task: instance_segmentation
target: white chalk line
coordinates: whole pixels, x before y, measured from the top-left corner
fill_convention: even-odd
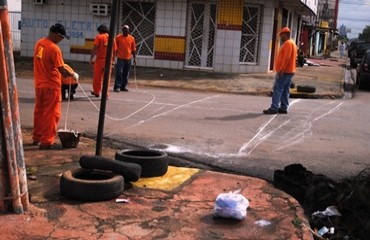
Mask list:
[[[340,106],[344,103],[343,101],[338,104],[334,107],[322,114],[312,120],[310,120],[313,114],[323,107],[334,103],[334,101],[333,101],[326,104],[322,105],[311,112],[310,116],[308,117],[304,123],[302,128],[298,127],[296,127],[290,131],[294,131],[293,132],[297,129],[298,129],[298,134],[296,134],[289,138],[286,138],[279,147],[276,148],[277,151],[280,151],[286,148],[303,142],[305,137],[308,135],[306,134],[312,134],[311,128],[312,130],[313,123],[331,114],[338,110],[339,110]]]
[[[135,127],[153,120],[159,117],[164,116],[170,113],[179,109],[187,107],[196,103],[198,103],[220,96],[219,94],[215,95],[214,95],[200,99],[193,101],[180,105],[179,105],[172,109],[166,111],[149,117],[145,119],[143,119],[123,129],[121,129],[118,131],[112,132],[106,135],[106,136],[110,136],[116,133],[130,129]]]
[[[242,145],[242,146],[239,150],[238,154],[244,156],[244,155],[248,156],[252,153],[255,148],[271,136],[276,130],[281,128],[281,127],[287,123],[287,121],[284,122],[274,129],[266,133],[263,132],[266,128],[273,120],[277,115],[278,114],[274,114],[268,121],[262,125],[261,126],[258,131],[253,137],[250,141]],[[296,99],[291,102],[290,106],[291,106],[299,102],[302,99]],[[248,148],[249,150],[250,151],[245,152]]]
[[[312,124],[316,121],[338,110],[343,103],[341,102],[326,112],[317,117],[311,121],[306,120],[303,125],[303,129],[296,127],[292,129],[287,133],[283,135],[281,139],[283,140],[275,150],[280,151],[286,148],[303,142],[304,137],[310,132],[311,132]],[[266,133],[264,131],[266,128],[272,121],[276,116],[275,114],[271,119],[261,126],[255,136],[247,143],[243,144],[239,151],[239,155],[248,156],[262,143],[270,137],[280,128],[287,124],[287,121],[281,124],[274,129]],[[312,111],[310,115],[311,116],[319,109],[331,104],[334,103],[333,101],[322,105]],[[296,103],[299,101],[293,101],[291,105]],[[295,135],[294,132],[299,132]],[[245,150],[250,149],[247,151]]]

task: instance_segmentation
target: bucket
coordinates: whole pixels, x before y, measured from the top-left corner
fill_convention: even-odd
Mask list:
[[[81,133],[77,132],[73,131],[75,130],[62,129],[60,130],[58,130],[58,135],[59,137],[63,148],[77,148],[79,141],[80,141]]]

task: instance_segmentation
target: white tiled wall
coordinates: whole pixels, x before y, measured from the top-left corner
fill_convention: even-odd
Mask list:
[[[66,27],[67,33],[71,36],[70,40],[64,39],[59,45],[63,52],[64,59],[87,61],[89,56],[85,56],[84,54],[70,54],[70,46],[73,45],[85,46],[85,38],[94,38],[97,33],[97,27],[101,24],[109,25],[110,17],[94,16],[90,13],[90,7],[91,0],[81,0],[77,1],[73,0],[65,0],[47,1],[47,3],[42,5],[36,5],[27,0],[22,0],[21,47],[21,56],[32,56],[34,45],[39,39],[47,36],[50,26],[58,22],[62,23]],[[102,3],[111,3],[111,0],[98,0]]]
[[[186,16],[187,2],[182,0],[165,0],[157,2],[156,15],[156,29],[155,31],[156,35],[179,36],[185,36]]]
[[[66,26],[68,32],[71,36],[70,40],[63,40],[60,44],[65,59],[84,61],[88,61],[89,56],[85,54],[69,54],[70,45],[76,45],[85,46],[85,38],[94,38],[97,33],[96,28],[103,23],[109,26],[110,17],[98,17],[90,14],[89,6],[91,2],[97,2],[92,0],[57,0],[49,1],[44,5],[34,5],[28,0],[22,0],[22,7],[21,54],[24,56],[32,56],[35,42],[41,38],[47,36],[50,26],[56,22],[60,22]],[[272,37],[274,10],[274,2],[269,0],[250,0],[249,3],[262,4],[263,8],[262,24],[259,48],[259,58],[257,64],[240,64],[239,59],[241,32],[228,30],[216,30],[215,48],[214,71],[219,72],[247,73],[260,72],[268,72],[270,61],[270,44]],[[158,0],[156,7],[156,20],[155,35],[180,36],[186,37],[187,11],[187,0]],[[151,58],[142,58],[138,56],[138,66],[157,67],[179,69],[184,68],[184,62],[164,60],[158,60]],[[111,0],[99,0],[98,2],[105,3],[111,3]]]

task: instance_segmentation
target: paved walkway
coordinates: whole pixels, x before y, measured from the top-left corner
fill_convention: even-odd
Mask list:
[[[62,172],[79,167],[78,163],[79,157],[83,154],[94,154],[94,142],[87,138],[82,138],[77,149],[51,150],[40,151],[37,147],[31,145],[31,131],[26,129],[23,134],[31,205],[26,213],[17,215],[13,214],[0,215],[0,239],[24,240],[29,239],[127,239],[245,239],[264,239],[268,240],[289,239],[313,239],[308,229],[304,227],[308,223],[298,202],[290,196],[274,187],[266,181],[245,176],[240,176],[196,169],[182,168],[169,166],[168,172],[163,177],[147,178],[142,178],[130,185],[125,186],[125,190],[118,198],[123,199],[128,199],[129,203],[117,203],[116,199],[100,202],[80,202],[64,198],[59,192],[59,180]],[[223,219],[213,217],[213,207],[218,193],[233,191],[241,188],[241,194],[249,200],[246,219],[242,221]],[[116,150],[105,147],[103,151],[103,156],[110,157],[114,156]]]

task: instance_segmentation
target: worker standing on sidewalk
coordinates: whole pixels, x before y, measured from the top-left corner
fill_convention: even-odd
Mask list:
[[[129,25],[122,25],[122,33],[115,38],[117,46],[116,57],[117,55],[116,72],[114,90],[116,92],[124,91],[128,91],[127,87],[128,81],[131,65],[132,57],[133,59],[133,64],[136,65],[136,42],[133,36],[129,34]]]
[[[283,27],[279,33],[279,35],[283,43],[279,50],[278,55],[276,59],[275,66],[276,73],[275,78],[273,89],[272,103],[269,109],[263,110],[263,114],[277,114],[275,113],[287,114],[288,112],[290,89],[291,81],[296,71],[297,47],[295,43],[290,37],[290,29],[287,27]]]
[[[51,149],[55,148],[54,141],[57,134],[57,128],[61,113],[61,77],[73,77],[77,82],[79,77],[77,73],[68,71],[64,63],[61,51],[57,44],[65,38],[69,39],[69,36],[67,36],[65,28],[62,24],[56,23],[50,27],[48,36],[37,41],[35,45],[34,54],[34,79],[36,99],[35,103],[34,114],[33,145],[39,145],[39,149]]]
[[[90,62],[94,66],[93,85],[93,89],[91,92],[92,96],[99,97],[102,89],[102,85],[103,81],[105,66],[106,56],[108,44],[109,36],[109,31],[108,27],[102,24],[97,29],[98,33],[94,40],[94,45],[93,49],[91,53]],[[113,47],[113,51],[112,62],[113,64],[114,54],[116,50],[116,45],[114,40]],[[110,77],[108,83],[108,88],[109,90]],[[111,72],[111,66],[110,64],[109,72]],[[108,92],[106,96],[109,96]]]

